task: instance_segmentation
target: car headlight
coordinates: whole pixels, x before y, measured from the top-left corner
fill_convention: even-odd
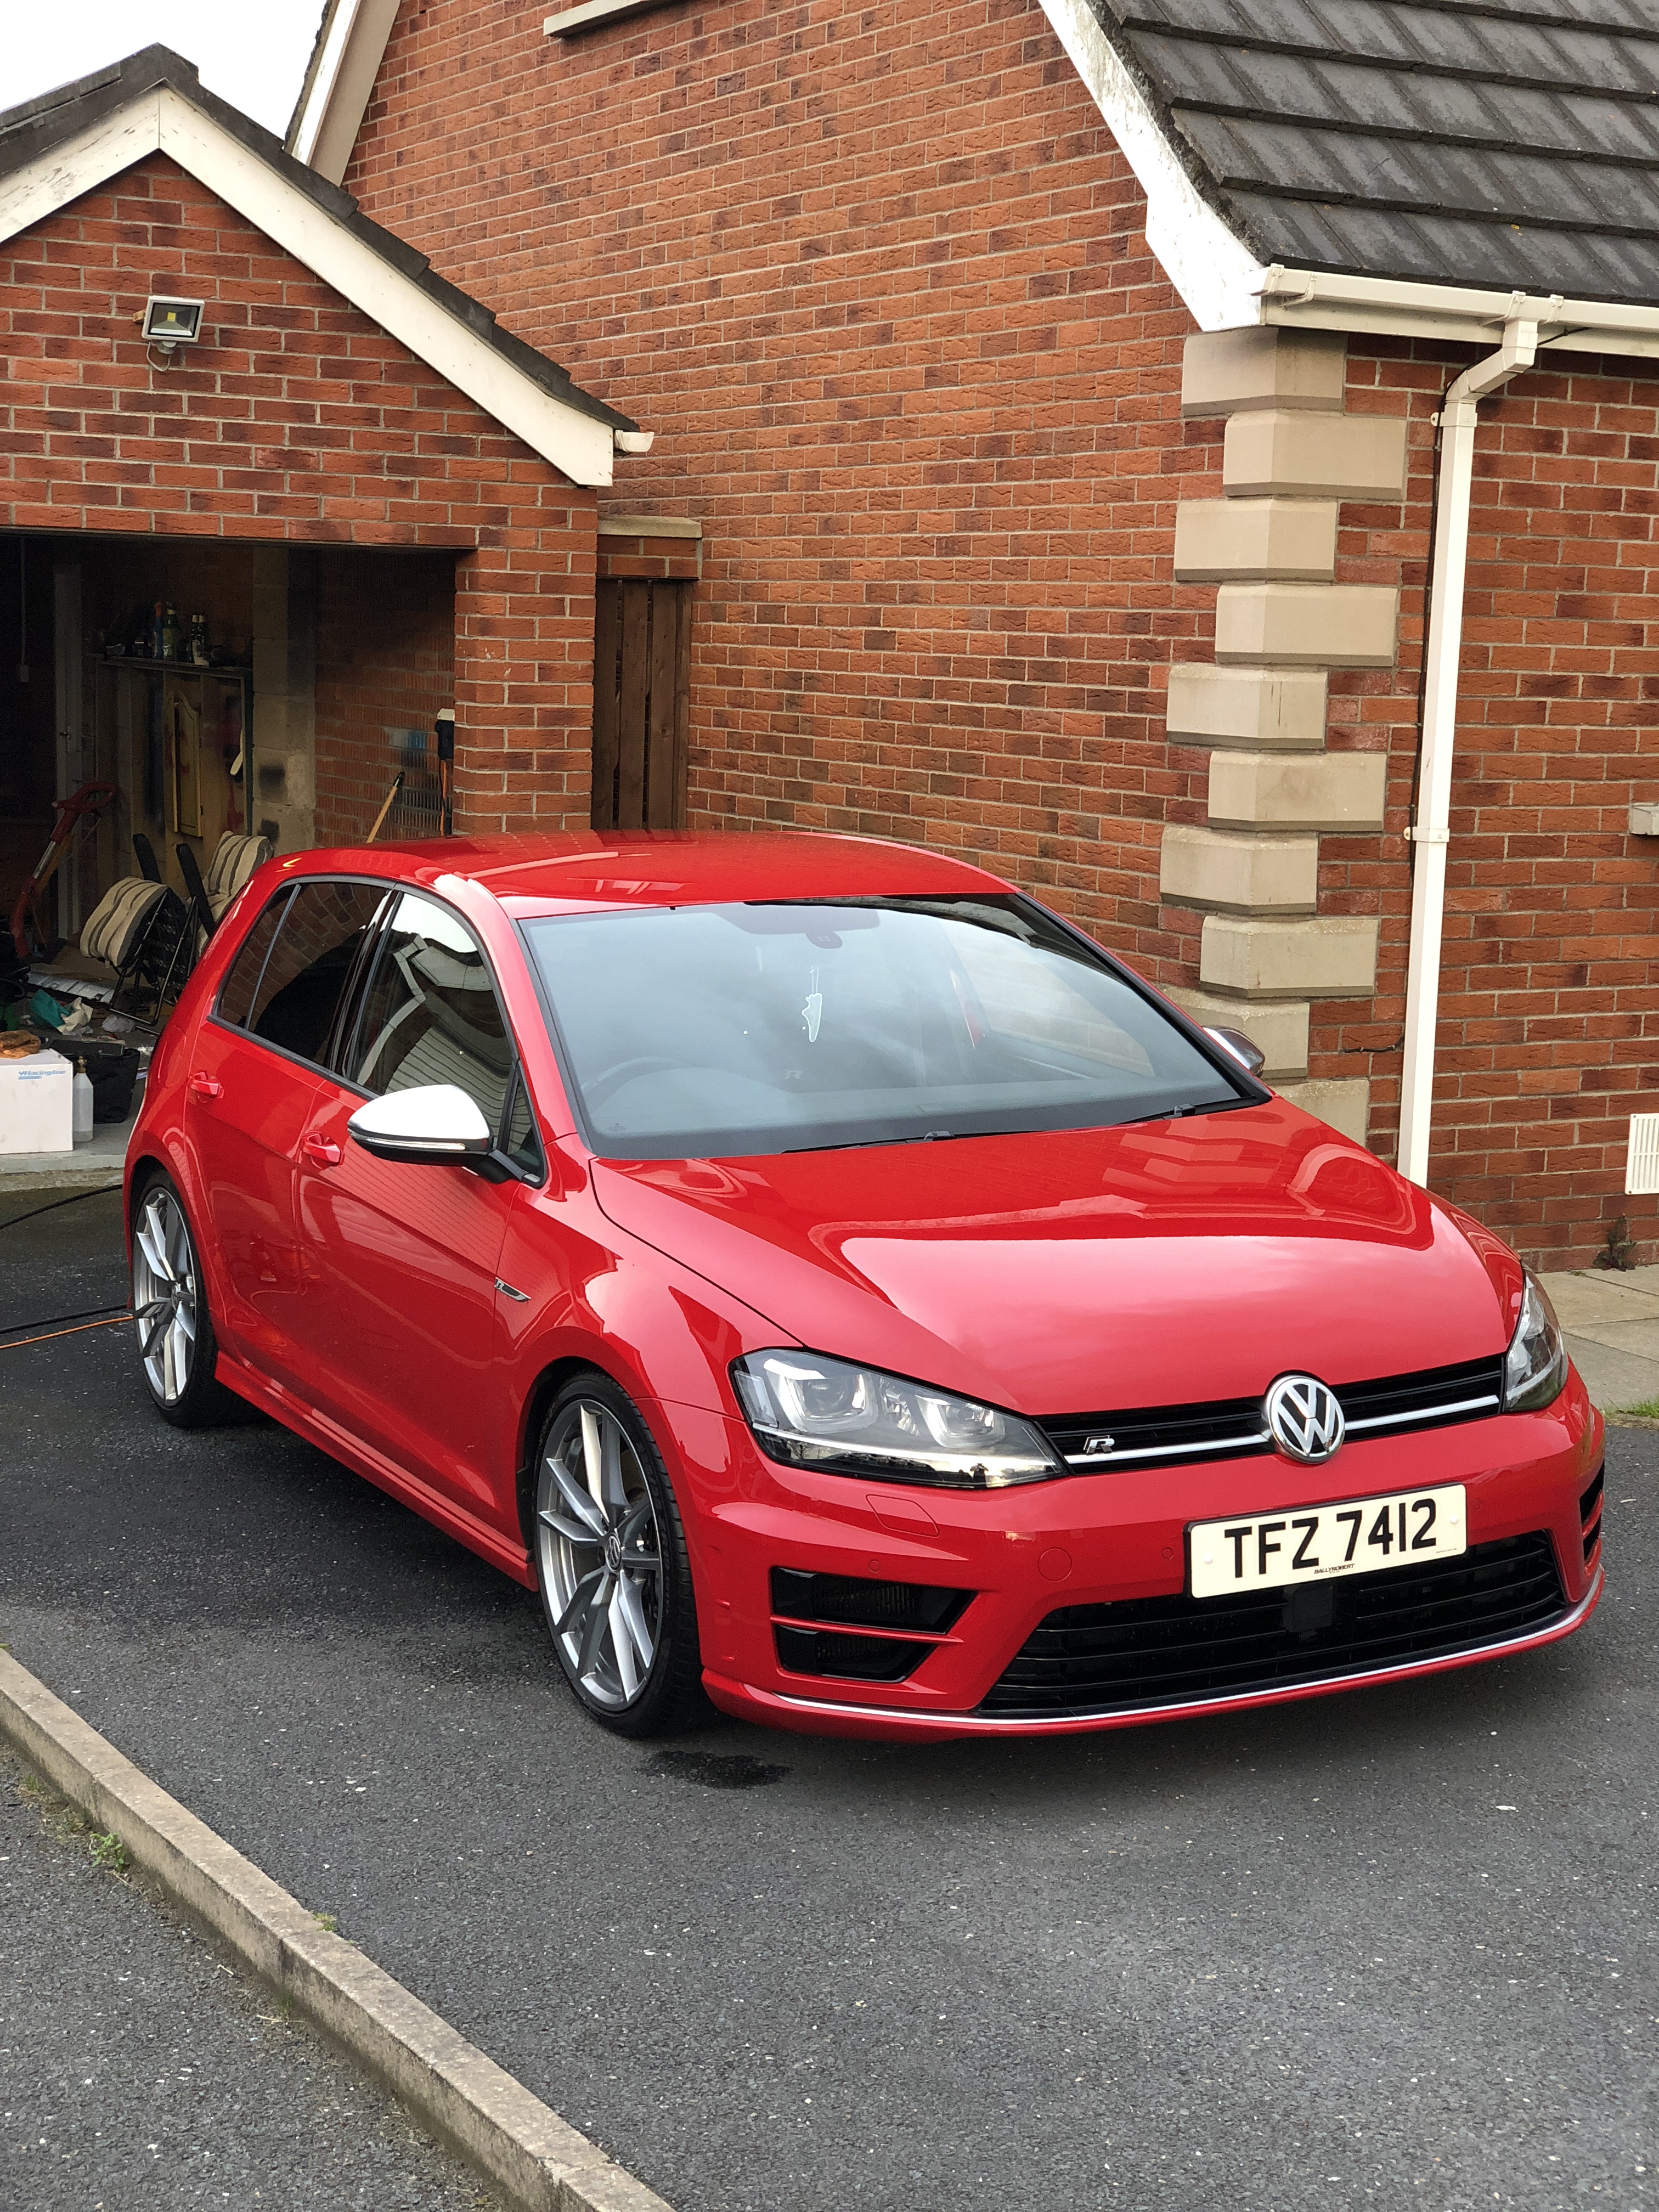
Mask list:
[[[1504,1403],[1505,1411],[1538,1410],[1552,1403],[1565,1386],[1568,1363],[1558,1322],[1547,1296],[1530,1273],[1526,1277],[1519,1319],[1506,1356]]]
[[[809,1352],[780,1350],[749,1354],[733,1363],[731,1372],[740,1405],[762,1449],[770,1457],[789,1464],[866,1480],[964,1489],[988,1489],[1062,1477],[1069,1471],[1041,1433],[1029,1422],[981,1404],[860,1365]]]

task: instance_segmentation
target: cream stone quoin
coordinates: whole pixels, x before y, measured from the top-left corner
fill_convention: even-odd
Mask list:
[[[1343,413],[1346,338],[1340,332],[1258,326],[1202,332],[1186,342],[1182,416],[1225,419],[1222,498],[1180,502],[1174,551],[1177,579],[1218,586],[1214,661],[1176,664],[1170,671],[1165,731],[1171,743],[1211,748],[1206,824],[1169,824],[1161,848],[1161,896],[1203,913],[1199,987],[1172,994],[1195,1018],[1245,1027],[1267,1054],[1266,1075],[1282,1093],[1363,1142],[1368,1131],[1369,1082],[1307,1079],[1310,1014],[1315,999],[1364,997],[1375,991],[1378,921],[1318,913],[1319,832],[1381,832],[1387,764],[1385,756],[1326,750],[1327,672],[1395,665],[1399,614],[1397,589],[1334,581],[1340,502],[1403,499],[1407,434],[1404,421]]]

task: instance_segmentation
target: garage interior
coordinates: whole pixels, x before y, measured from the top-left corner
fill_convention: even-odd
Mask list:
[[[177,848],[186,845],[204,876],[222,835],[254,834],[279,853],[366,836],[400,771],[404,780],[380,836],[431,835],[437,825],[434,721],[453,692],[453,554],[180,539],[5,533],[0,547],[0,884],[9,910],[53,826],[53,799],[94,779],[114,784],[117,796],[69,848],[46,890],[54,939],[72,940],[111,884],[141,872],[133,835],[146,837],[167,884],[187,897]],[[173,656],[155,653],[155,629],[173,610]]]

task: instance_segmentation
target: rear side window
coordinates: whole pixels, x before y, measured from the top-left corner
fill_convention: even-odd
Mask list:
[[[221,1020],[239,1026],[246,1025],[273,939],[276,935],[291,887],[283,886],[260,913],[235,957],[222,986],[216,1011]]]
[[[416,893],[403,893],[382,932],[345,1073],[348,1080],[376,1095],[440,1083],[456,1085],[477,1103],[492,1132],[500,1132],[514,1057],[512,1042],[482,951],[465,926],[451,911]]]
[[[323,1064],[343,994],[386,894],[383,886],[354,882],[306,881],[295,887],[259,981],[246,1027],[265,1041],[309,1061]]]

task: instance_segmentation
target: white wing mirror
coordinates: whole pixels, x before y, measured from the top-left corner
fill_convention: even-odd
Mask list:
[[[378,1158],[415,1164],[467,1164],[490,1155],[494,1135],[476,1103],[455,1085],[416,1086],[366,1102],[350,1118],[346,1127],[351,1139]]]

